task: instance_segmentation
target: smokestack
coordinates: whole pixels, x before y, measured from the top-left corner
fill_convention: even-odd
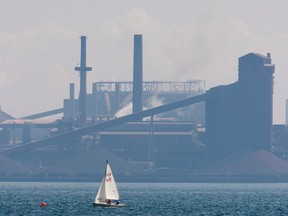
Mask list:
[[[75,71],[79,71],[80,73],[80,85],[79,104],[80,126],[84,127],[85,125],[86,127],[86,88],[86,76],[87,72],[92,70],[92,68],[86,66],[86,36],[81,36],[81,58],[80,67],[75,67]]]
[[[97,100],[98,96],[97,83],[93,83],[92,86],[92,90],[93,102],[91,106],[93,106],[92,110],[94,121],[95,123],[97,120],[97,114],[98,116],[97,111],[98,111],[97,108],[97,104],[98,98]]]
[[[142,45],[142,35],[134,35],[134,52],[133,71],[133,113],[135,113],[143,111],[142,98],[143,75],[143,64]]]
[[[74,94],[75,96],[74,91],[75,87],[74,89],[74,83],[70,83],[70,99],[73,100],[74,100]]]

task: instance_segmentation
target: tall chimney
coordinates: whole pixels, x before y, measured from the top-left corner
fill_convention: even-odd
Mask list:
[[[80,73],[80,85],[79,104],[80,126],[84,127],[85,125],[86,127],[86,88],[86,76],[87,72],[92,70],[92,68],[86,66],[86,36],[81,36],[81,58],[80,67],[75,67],[75,71],[79,71]]]
[[[142,35],[134,35],[134,52],[133,71],[133,113],[135,113],[143,111],[142,98],[143,75],[143,64],[142,45]]]
[[[74,88],[75,90],[74,85],[75,87],[74,83],[70,83],[70,99],[73,100],[74,100]]]

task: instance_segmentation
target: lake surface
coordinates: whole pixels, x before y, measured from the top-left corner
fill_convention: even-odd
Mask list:
[[[235,183],[164,183],[118,183],[118,187],[122,201],[127,205],[122,208],[109,208],[93,207],[92,203],[94,199],[100,183],[71,183],[15,182],[0,182],[0,215],[78,215],[168,215],[233,215],[262,215],[288,215],[288,184],[284,183],[270,183],[266,184],[250,183],[245,183],[241,184]],[[41,207],[41,202],[47,202],[47,207]]]

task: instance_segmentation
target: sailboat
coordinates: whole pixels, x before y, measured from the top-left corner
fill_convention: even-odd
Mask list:
[[[97,194],[95,198],[95,200],[92,204],[95,206],[110,207],[122,207],[126,205],[122,203],[120,203],[119,199],[119,195],[116,183],[110,166],[107,159],[106,164],[106,166],[104,175],[99,189]]]

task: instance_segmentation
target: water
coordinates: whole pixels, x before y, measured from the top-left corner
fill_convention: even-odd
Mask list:
[[[261,216],[270,215],[288,215],[288,184],[237,184],[187,183],[183,184],[179,183],[118,183],[121,199],[127,206],[120,208],[109,208],[93,207],[92,204],[100,183],[58,183],[0,182],[0,215],[67,215],[163,215],[167,216],[172,215],[234,215],[257,215]],[[47,207],[40,207],[43,201],[47,203]]]

